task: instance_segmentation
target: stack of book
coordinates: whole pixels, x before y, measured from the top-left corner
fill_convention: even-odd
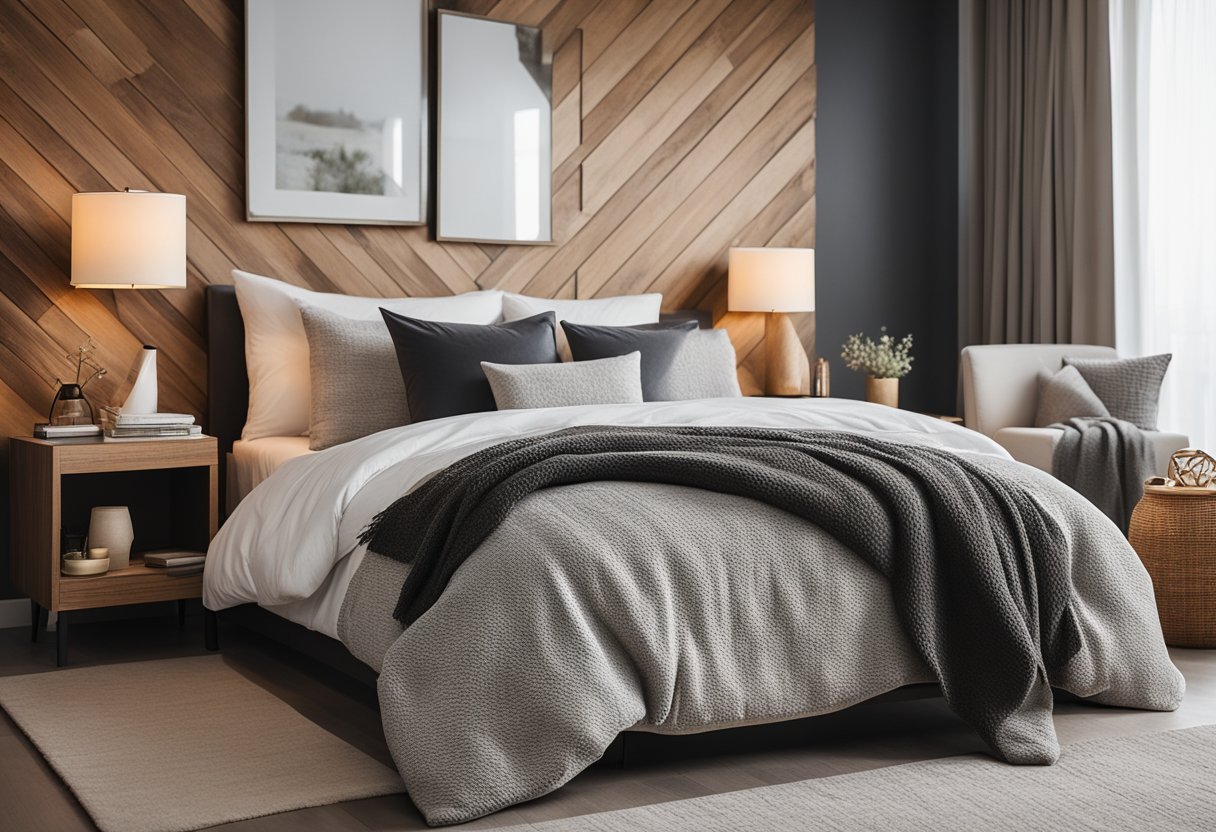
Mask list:
[[[126,414],[113,407],[104,407],[102,411],[102,423],[105,441],[126,441],[164,439],[182,439],[198,437],[202,435],[201,427],[194,424],[194,416],[190,414],[160,413],[148,414]]]
[[[202,573],[205,566],[206,554],[202,552],[183,550],[160,550],[144,553],[144,559],[145,567],[163,569],[169,576],[185,576]]]
[[[34,425],[33,434],[36,438],[45,439],[60,439],[95,436],[103,432],[100,427],[92,424],[76,425],[52,425],[44,423]]]

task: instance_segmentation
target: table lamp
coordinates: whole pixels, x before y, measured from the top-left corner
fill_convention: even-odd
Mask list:
[[[742,247],[729,249],[728,286],[728,310],[734,312],[766,312],[767,316],[765,332],[766,350],[765,394],[775,396],[810,395],[809,359],[795,328],[787,313],[815,311],[814,249]]]
[[[184,288],[186,284],[186,199],[184,195],[157,193],[129,189],[119,192],[76,193],[72,199],[71,285],[78,288],[105,289],[155,289]],[[146,344],[137,359],[132,387],[121,408],[122,413],[156,413],[157,406],[156,350]]]

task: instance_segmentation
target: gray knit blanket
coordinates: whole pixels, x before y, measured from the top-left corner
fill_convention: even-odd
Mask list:
[[[1092,502],[1126,534],[1133,509],[1142,497],[1144,480],[1155,473],[1153,450],[1143,431],[1132,423],[1108,417],[1074,418],[1051,426],[1063,430],[1063,435],[1055,447],[1052,464],[1053,474]]]
[[[412,565],[393,615],[407,627],[435,603],[457,570],[524,497],[543,489],[580,482],[620,480],[691,486],[752,498],[815,523],[861,557],[889,581],[903,628],[923,660],[933,671],[953,709],[972,724],[1001,755],[1013,762],[1053,762],[1056,749],[1012,747],[1000,739],[1009,717],[1023,707],[1033,683],[1066,664],[1080,646],[1060,526],[1024,491],[957,454],[932,448],[906,446],[838,432],[696,427],[582,427],[496,445],[454,464],[380,513],[363,535],[370,551]]]
[[[1051,720],[1052,684],[1105,704],[1166,710],[1176,707],[1185,685],[1164,650],[1148,578],[1125,540],[1094,508],[1047,475],[1012,462],[834,432],[752,429],[607,427],[575,429],[495,446],[452,465],[385,510],[364,533],[371,550],[348,589],[338,627],[345,645],[381,672],[379,690],[386,737],[409,792],[431,825],[463,822],[554,790],[595,760],[623,729],[682,733],[836,711],[906,683],[938,680],[948,701],[1004,759],[1018,763],[1052,763],[1060,753]]]

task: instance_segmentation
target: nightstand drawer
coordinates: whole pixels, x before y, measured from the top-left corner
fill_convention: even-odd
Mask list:
[[[202,589],[202,574],[176,577],[168,575],[164,569],[146,567],[141,560],[133,559],[126,569],[114,570],[101,575],[84,577],[59,577],[59,610],[71,610],[188,599],[200,597]]]

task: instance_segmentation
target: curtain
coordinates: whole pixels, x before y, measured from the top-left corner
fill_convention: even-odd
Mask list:
[[[1117,346],[1121,353],[1136,355],[1169,352],[1174,356],[1161,397],[1160,427],[1188,433],[1194,446],[1216,451],[1216,142],[1216,0],[1111,0],[1110,26],[1114,139],[1114,196],[1118,246],[1116,250]]]
[[[962,343],[1080,343],[1112,345],[1115,339],[1115,295],[1111,158],[1110,42],[1106,0],[973,0],[962,7],[960,27],[963,37],[960,71],[961,121],[960,336]]]

